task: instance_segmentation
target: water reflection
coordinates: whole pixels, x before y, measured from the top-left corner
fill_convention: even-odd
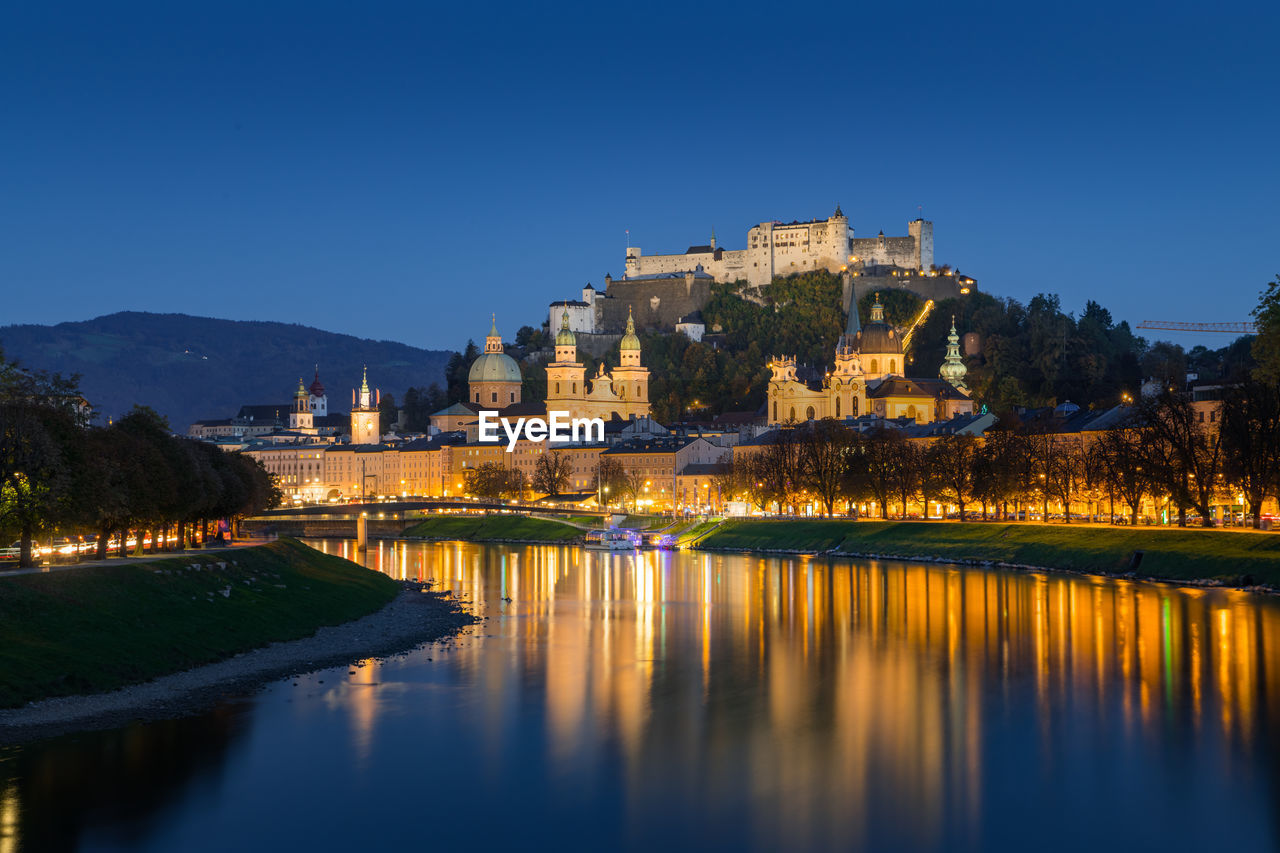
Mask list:
[[[1066,576],[986,572],[944,566],[659,552],[614,555],[571,548],[382,542],[359,555],[350,541],[312,542],[399,578],[425,580],[471,602],[484,621],[470,636],[396,660],[373,661],[280,685],[255,698],[244,722],[251,735],[244,750],[208,749],[217,770],[151,771],[169,793],[127,820],[80,785],[52,792],[32,790],[37,778],[86,773],[112,787],[130,771],[122,756],[109,760],[112,734],[84,736],[76,760],[57,765],[46,746],[27,747],[0,766],[0,844],[48,833],[57,816],[68,817],[84,848],[168,849],[401,847],[428,823],[430,842],[444,848],[555,845],[568,849],[740,847],[802,849],[861,846],[896,849],[1077,849],[1082,846],[1275,848],[1280,612],[1276,601],[1238,593]],[[154,751],[196,756],[202,746],[175,739],[163,725],[130,729]],[[317,815],[360,815],[360,820],[316,820]],[[216,791],[198,781],[214,774]]]
[[[1280,684],[1280,614],[1273,601],[1241,593],[1069,576],[988,572],[930,565],[649,552],[620,556],[563,548],[487,548],[457,544],[382,544],[363,555],[368,565],[399,577],[429,580],[511,621],[498,637],[463,647],[449,662],[485,684],[484,696],[499,709],[505,693],[534,691],[545,706],[548,748],[555,762],[580,762],[588,745],[617,741],[626,760],[628,807],[642,815],[657,801],[714,804],[720,791],[732,800],[769,801],[769,811],[747,815],[753,837],[818,846],[832,841],[877,839],[924,847],[942,844],[959,831],[977,833],[1000,802],[984,802],[993,776],[1007,784],[1017,767],[1042,776],[1026,783],[1055,796],[1072,797],[1072,772],[1094,773],[1129,756],[1145,774],[1163,759],[1208,761],[1206,778],[1149,779],[1191,809],[1205,806],[1240,779],[1265,770],[1258,755],[1272,752]],[[1247,815],[1270,838],[1266,807]],[[341,554],[357,557],[351,543],[330,543]],[[1168,773],[1191,774],[1185,763]]]

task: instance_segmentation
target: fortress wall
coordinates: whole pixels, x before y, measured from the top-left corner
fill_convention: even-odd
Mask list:
[[[862,238],[856,238],[852,241],[853,247],[850,254],[857,256],[863,264],[893,265],[911,269],[919,268],[918,246],[915,237]]]
[[[958,276],[859,276],[845,276],[842,298],[842,308],[847,313],[849,309],[851,295],[859,300],[868,293],[884,293],[895,290],[907,290],[918,295],[923,299],[931,299],[936,302],[950,298],[960,298],[965,295],[961,293],[962,287],[968,287],[972,293],[977,290],[977,283],[962,284]],[[863,322],[867,322],[867,317],[862,317]]]
[[[621,340],[622,334],[585,333],[576,335],[576,341],[579,350],[598,360],[611,351],[616,351]]]
[[[701,309],[710,300],[712,282],[706,278],[693,281],[691,286],[683,279],[668,279],[641,281],[614,280],[607,289],[609,299],[603,301],[602,330],[620,331],[624,328],[630,308],[638,329],[657,328],[672,330],[680,317]]]

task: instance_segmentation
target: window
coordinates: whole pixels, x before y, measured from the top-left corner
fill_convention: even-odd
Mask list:
[[[878,373],[878,360],[873,358],[871,361],[870,373]]]
[[[795,409],[793,405],[790,409],[789,420],[795,421]]]
[[[835,415],[838,419],[841,415],[841,400],[837,397],[835,401]]]
[[[558,396],[560,392],[560,383],[556,381],[555,386],[555,392]]]
[[[810,421],[814,420],[815,416],[815,411],[813,407],[809,406],[806,411],[806,419]]]
[[[513,403],[515,402],[515,396],[514,392],[513,392],[509,394],[510,402]]]
[[[896,360],[891,359],[889,363],[889,368],[888,372],[892,374],[892,373],[896,373]]]
[[[495,403],[497,402],[497,398],[498,396],[496,391],[492,392],[491,393],[491,402]]]
[[[475,394],[475,402],[479,403],[480,399],[480,395],[478,391]]]
[[[776,400],[773,404],[773,420],[777,422],[778,416],[778,406]]]

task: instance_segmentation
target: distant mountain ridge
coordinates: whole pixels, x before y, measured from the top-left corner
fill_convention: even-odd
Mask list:
[[[193,420],[233,417],[241,405],[290,403],[300,377],[309,385],[317,363],[331,409],[349,411],[352,387],[359,387],[362,366],[368,364],[370,384],[401,400],[407,387],[444,383],[444,370],[450,351],[426,350],[391,341],[374,341],[295,324],[261,321],[234,321],[178,314],[119,312],[90,320],[53,325],[15,325],[0,327],[0,350],[26,367],[81,375],[81,390],[104,421],[127,412],[136,403],[150,406],[168,418],[174,431],[183,432]]]

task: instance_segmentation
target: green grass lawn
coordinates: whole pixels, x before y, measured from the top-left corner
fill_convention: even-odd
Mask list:
[[[1135,551],[1145,552],[1137,574],[1176,580],[1209,579],[1237,582],[1247,579],[1280,587],[1280,534],[1240,531],[991,523],[812,520],[755,521],[728,521],[700,542],[700,547],[736,550],[761,550],[838,551],[907,557],[922,556],[961,560],[989,560],[1082,571],[1127,572]]]
[[[106,691],[219,660],[274,642],[311,636],[318,627],[343,623],[374,612],[398,594],[397,582],[336,556],[322,554],[292,539],[266,545],[211,554],[194,552],[169,559],[0,578],[0,706],[11,707],[44,697]]]
[[[519,540],[557,542],[573,540],[584,535],[584,531],[569,525],[550,520],[523,516],[498,514],[494,515],[438,515],[427,518],[405,530],[405,536],[473,541],[498,540]]]

